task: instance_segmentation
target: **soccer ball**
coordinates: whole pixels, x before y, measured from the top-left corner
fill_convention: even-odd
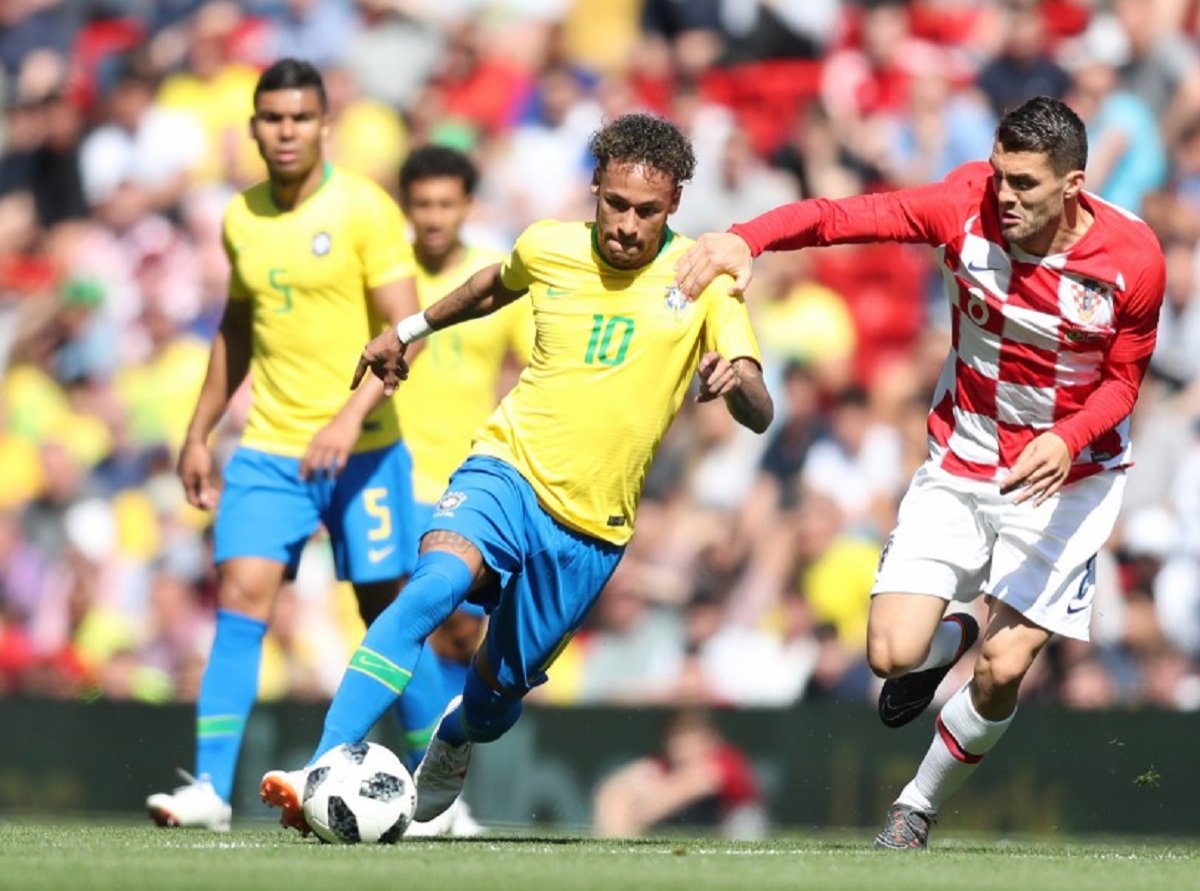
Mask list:
[[[412,821],[416,807],[416,788],[412,777],[396,755],[382,745],[364,742],[338,746],[326,753],[309,768],[302,796],[303,814],[316,835],[323,841],[336,844],[377,843],[394,843],[401,837]]]

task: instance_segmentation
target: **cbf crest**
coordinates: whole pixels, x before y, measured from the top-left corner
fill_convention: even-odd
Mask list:
[[[666,289],[665,304],[666,308],[676,320],[682,319],[684,314],[691,304],[688,298],[678,286],[679,285],[673,283]]]
[[[1112,285],[1091,279],[1078,279],[1063,277],[1060,293],[1060,307],[1065,318],[1078,324],[1093,327],[1107,327],[1113,322],[1113,299],[1114,289]]]
[[[467,500],[467,494],[459,491],[447,491],[438,502],[435,508],[434,517],[453,517],[455,510]]]
[[[312,237],[311,247],[311,251],[314,256],[321,257],[328,255],[332,247],[332,240],[329,233],[322,231],[317,233]]]

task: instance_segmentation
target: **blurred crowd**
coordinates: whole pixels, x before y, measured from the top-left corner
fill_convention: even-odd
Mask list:
[[[1141,706],[1200,709],[1200,252],[1200,5],[1194,0],[636,0],[5,0],[0,7],[0,532],[0,695],[192,700],[212,635],[214,577],[208,517],[188,507],[172,470],[204,372],[209,341],[224,306],[227,265],[220,243],[220,218],[229,197],[264,174],[246,129],[257,72],[281,54],[313,60],[326,75],[334,121],[330,157],[396,191],[397,168],[410,147],[435,141],[469,151],[483,175],[467,238],[504,248],[533,219],[591,217],[587,138],[603,119],[633,109],[667,114],[694,138],[699,164],[673,225],[693,237],[801,196],[836,197],[936,180],[962,162],[987,158],[997,114],[1036,93],[1066,98],[1089,126],[1089,189],[1148,220],[1162,240],[1170,273],[1157,352],[1134,419],[1136,458],[1120,528],[1101,557],[1092,646],[1055,642],[1022,690],[1028,699],[1082,708]],[[767,436],[748,435],[719,407],[689,404],[669,434],[649,479],[634,541],[592,618],[558,661],[542,701],[782,706],[814,698],[868,702],[877,689],[863,661],[868,588],[909,476],[926,455],[924,416],[949,337],[936,259],[928,248],[880,244],[765,256],[748,295],[779,410]],[[321,699],[330,695],[361,632],[351,593],[334,580],[328,545],[317,536],[280,600],[263,661],[261,696]],[[246,413],[244,396],[219,430],[226,454]]]

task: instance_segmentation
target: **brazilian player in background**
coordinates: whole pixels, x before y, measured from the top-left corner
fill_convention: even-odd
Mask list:
[[[431,820],[452,806],[463,786],[473,745],[498,739],[518,720],[524,696],[547,679],[547,671],[585,618],[616,567],[631,536],[645,475],[660,443],[698,374],[700,402],[721,399],[735,420],[760,434],[770,425],[774,406],[763,382],[758,347],[743,299],[726,294],[732,281],[725,277],[689,301],[675,285],[675,264],[690,243],[666,225],[696,164],[692,147],[676,126],[652,115],[632,114],[615,119],[592,137],[594,222],[540,221],[523,232],[506,261],[485,267],[432,306],[372,340],[363,351],[353,384],[372,371],[390,393],[408,373],[405,357],[410,342],[495,311],[528,294],[536,329],[531,360],[514,387],[476,434],[471,453],[454,473],[422,538],[418,563],[405,592],[371,625],[330,706],[314,759],[339,744],[358,741],[400,695],[429,634],[466,600],[487,605],[490,623],[459,697],[451,701],[417,771],[417,820]],[[284,810],[282,823],[307,830],[299,805],[306,770],[268,771],[259,789],[265,801]]]
[[[223,240],[231,267],[227,307],[212,346],[208,371],[179,457],[178,472],[191,505],[217,511],[214,533],[219,580],[215,636],[197,700],[195,776],[175,792],[150,795],[146,807],[158,825],[229,829],[234,775],[246,721],[256,696],[263,641],[279,589],[294,574],[304,545],[321,523],[329,531],[338,578],[352,581],[362,617],[368,625],[394,598],[416,557],[411,461],[402,441],[396,409],[379,382],[347,395],[345,368],[364,340],[417,309],[413,259],[400,209],[380,187],[326,163],[323,147],[328,131],[327,101],[321,74],[307,62],[283,58],[264,71],[256,86],[250,132],[267,167],[269,178],[234,197],[224,217]],[[247,374],[251,379],[251,409],[238,447],[224,469],[224,488],[220,493],[209,438]]]
[[[409,382],[394,395],[405,440],[412,457],[417,530],[424,530],[449,478],[469,452],[474,433],[496,406],[506,362],[511,355],[523,367],[528,361],[533,339],[533,321],[528,302],[522,301],[490,315],[429,336],[414,361]],[[503,252],[463,242],[462,229],[471,210],[479,173],[468,156],[449,147],[431,145],[412,150],[400,171],[400,203],[413,231],[417,292],[421,309],[427,308],[472,274],[505,258]],[[486,619],[482,607],[464,602],[430,636],[415,679],[410,682],[401,701],[404,719],[413,723],[405,729],[406,760],[411,771],[420,761],[447,703],[463,688],[470,662],[484,634]],[[443,832],[455,835],[474,834],[480,830],[461,801],[434,824],[414,824],[407,836]]]

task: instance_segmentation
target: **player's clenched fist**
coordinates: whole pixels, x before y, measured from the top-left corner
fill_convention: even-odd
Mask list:
[[[700,381],[700,390],[697,398],[697,402],[706,402],[733,392],[740,384],[740,378],[734,366],[714,351],[703,354],[698,367],[698,373]]]
[[[360,357],[351,385],[351,389],[356,389],[368,370],[382,381],[385,395],[392,396],[401,381],[407,379],[409,368],[405,358],[406,345],[401,341],[394,328],[390,327],[366,345]]]

